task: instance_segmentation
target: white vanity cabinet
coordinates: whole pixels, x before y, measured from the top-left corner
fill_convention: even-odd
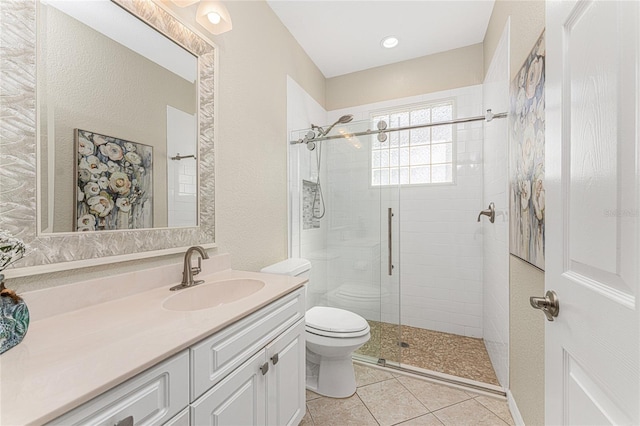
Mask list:
[[[300,289],[268,306],[198,344],[191,348],[192,390],[191,418],[194,425],[225,424],[260,425],[297,425],[305,414],[305,351],[304,326],[305,298],[304,289]]]
[[[49,423],[55,425],[106,425],[110,426],[161,425],[179,426],[196,425],[298,425],[305,413],[305,288],[303,287],[275,301],[150,369]]]
[[[194,425],[229,425],[234,424],[251,426],[266,425],[298,425],[305,413],[305,345],[304,334],[305,328],[304,319],[300,319],[297,323],[227,376],[206,393],[191,404],[191,417]]]

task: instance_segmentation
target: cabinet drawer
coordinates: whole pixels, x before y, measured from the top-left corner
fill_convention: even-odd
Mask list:
[[[299,320],[304,317],[305,307],[305,291],[304,287],[280,299],[208,338],[190,349],[191,361],[191,401],[193,401],[276,337]]]
[[[125,382],[51,422],[50,425],[114,425],[128,417],[133,416],[134,425],[158,425],[166,422],[187,406],[189,402],[188,397],[189,359],[187,349],[179,354]]]

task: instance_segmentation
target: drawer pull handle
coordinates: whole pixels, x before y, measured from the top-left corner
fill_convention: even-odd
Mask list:
[[[262,371],[262,375],[266,375],[269,369],[269,365],[268,362],[265,362],[260,368],[261,373]]]
[[[116,426],[133,426],[134,424],[134,420],[133,416],[129,416],[124,419],[119,421],[114,425]]]
[[[277,352],[276,354],[273,355],[271,359],[272,363],[275,365],[277,364],[279,360],[279,356]]]

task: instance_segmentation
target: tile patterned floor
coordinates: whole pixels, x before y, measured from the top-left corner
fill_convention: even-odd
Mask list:
[[[400,326],[401,334],[400,340],[408,344],[407,348],[398,346],[399,325],[372,321],[368,321],[371,329],[371,339],[357,353],[375,358],[383,358],[389,361],[399,362],[424,369],[435,371],[499,386],[497,379],[482,339],[473,338],[407,326]]]
[[[514,425],[506,401],[427,381],[354,363],[358,391],[352,397],[341,399],[328,398],[307,390],[307,412],[300,426],[396,425],[408,426],[491,425]]]

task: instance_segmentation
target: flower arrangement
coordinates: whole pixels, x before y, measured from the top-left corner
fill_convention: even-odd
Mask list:
[[[19,239],[12,236],[8,231],[0,230],[0,272],[7,268],[11,264],[22,258],[26,252],[28,247],[24,242]],[[4,275],[0,273],[0,281],[4,280]]]
[[[28,328],[30,317],[28,309],[21,297],[17,295],[14,291],[6,288],[4,284],[4,275],[0,273],[0,354],[5,352],[15,346],[23,340]],[[7,268],[10,265],[23,257],[28,248],[25,243],[19,239],[12,236],[8,231],[0,230],[0,272]]]

